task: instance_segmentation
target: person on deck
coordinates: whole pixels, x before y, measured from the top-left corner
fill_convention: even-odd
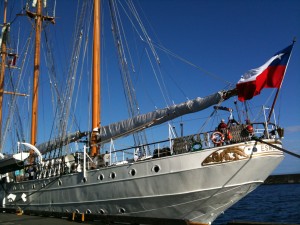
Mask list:
[[[110,155],[107,150],[104,156],[104,160],[105,166],[109,166],[110,164]]]
[[[221,119],[221,121],[219,125],[218,126],[217,130],[221,133],[223,134],[223,139],[222,137],[223,141],[218,145],[224,145],[222,144],[227,143],[228,139],[228,125],[226,124],[224,119]],[[225,138],[225,143],[224,141]]]
[[[228,127],[227,124],[226,124],[224,119],[223,118],[218,126],[218,131],[219,131],[224,134],[224,129],[225,131]]]

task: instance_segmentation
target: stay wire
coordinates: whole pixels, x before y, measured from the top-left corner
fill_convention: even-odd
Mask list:
[[[231,85],[233,83],[231,82],[226,80],[222,77],[216,75],[210,72],[191,62],[186,59],[183,58],[164,47],[163,46],[153,42],[153,45],[157,48],[172,56],[185,63],[197,69],[206,75],[207,75],[215,79],[227,84]]]
[[[282,148],[278,146],[262,140],[256,137],[252,137],[253,140],[257,141],[270,146],[283,152],[293,156],[300,159],[300,155],[295,153]]]

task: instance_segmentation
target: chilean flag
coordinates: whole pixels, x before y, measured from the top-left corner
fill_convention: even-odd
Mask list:
[[[258,68],[249,70],[250,71],[246,72],[238,82],[236,86],[238,94],[238,99],[243,102],[250,99],[255,96],[258,95],[263,88],[280,88],[285,72],[289,59],[293,46],[293,44],[278,52],[263,65]]]

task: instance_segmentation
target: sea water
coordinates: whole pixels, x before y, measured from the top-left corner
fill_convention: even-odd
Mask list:
[[[258,188],[227,210],[222,214],[214,221],[212,225],[224,225],[232,221],[243,221],[264,222],[285,223],[289,223],[300,224],[300,184],[276,184],[272,185],[262,185],[258,187]]]

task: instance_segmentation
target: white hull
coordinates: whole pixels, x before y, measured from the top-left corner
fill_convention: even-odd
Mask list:
[[[66,212],[100,213],[114,215],[120,214],[130,216],[164,218],[182,219],[204,223],[211,223],[217,216],[254,189],[265,180],[281,161],[283,157],[282,152],[253,141],[246,143],[242,143],[188,153],[166,157],[135,162],[135,163],[86,171],[86,179],[84,183],[83,173],[77,173],[16,183],[4,183],[0,188],[4,188],[7,193],[15,195],[16,199],[9,199],[2,189],[0,196],[5,207],[11,208],[17,205],[23,209]],[[206,161],[213,152],[221,152],[228,147],[234,149],[241,148],[247,157],[243,157],[215,162]],[[135,169],[135,175],[130,174]],[[155,172],[155,167],[160,169]],[[116,175],[112,179],[112,173]]]

